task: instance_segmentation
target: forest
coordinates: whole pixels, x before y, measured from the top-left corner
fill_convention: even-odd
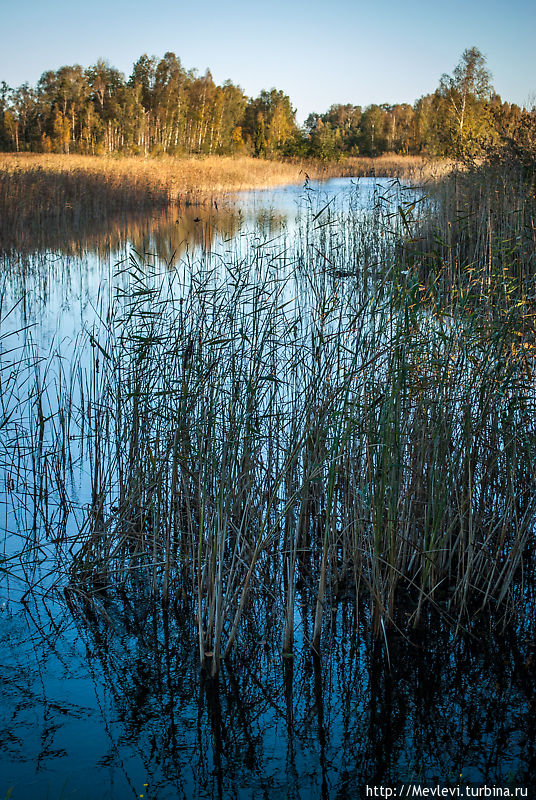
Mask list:
[[[14,89],[0,82],[0,150],[10,152],[151,155],[242,155],[264,157],[294,157],[336,161],[349,155],[378,156],[386,153],[448,157],[477,157],[499,141],[513,137],[522,128],[533,124],[535,112],[504,101],[494,90],[485,57],[476,46],[465,50],[451,75],[443,75],[436,90],[411,103],[370,105],[334,104],[325,113],[310,113],[303,126],[298,125],[290,97],[279,89],[263,90],[256,99],[247,97],[241,87],[228,80],[217,86],[209,70],[202,75],[184,68],[179,57],[169,51],[161,58],[144,54],[136,62],[128,79],[104,59],[87,68],[77,64],[43,72],[35,88],[26,83]]]

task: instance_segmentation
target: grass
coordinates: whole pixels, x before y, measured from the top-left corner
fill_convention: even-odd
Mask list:
[[[240,159],[225,158],[185,159],[162,158],[154,159],[19,154],[0,156],[0,207],[2,214],[1,241],[13,242],[17,236],[23,239],[29,227],[34,230],[50,227],[76,227],[100,223],[107,218],[128,212],[161,210],[173,205],[183,206],[209,204],[222,199],[231,192],[303,180],[299,166],[246,158]]]
[[[423,156],[402,156],[394,154],[386,154],[376,157],[354,156],[347,156],[339,162],[321,164],[317,164],[313,172],[314,176],[347,177],[385,177],[398,178],[407,183],[414,183],[420,185],[429,180],[435,180],[447,174],[455,168],[455,163],[447,159],[435,159]]]
[[[433,608],[455,627],[472,627],[485,612],[497,625],[530,611],[536,504],[533,490],[536,455],[534,360],[536,355],[533,250],[534,183],[530,171],[497,163],[454,175],[430,199],[417,202],[393,184],[367,216],[351,207],[337,216],[326,206],[304,215],[295,238],[253,239],[248,253],[230,252],[222,263],[208,254],[161,270],[134,256],[116,274],[117,295],[97,325],[77,342],[70,370],[62,362],[40,363],[31,350],[3,383],[4,459],[13,496],[25,496],[32,537],[45,530],[69,575],[71,602],[94,603],[107,586],[134,593],[141,582],[158,602],[175,605],[195,626],[199,660],[214,676],[252,630],[267,618],[285,656],[293,654],[298,602],[315,612],[307,641],[320,653],[330,606],[347,597],[374,636],[387,640],[388,629],[417,627]],[[86,477],[89,502],[76,508],[65,477],[80,468]]]

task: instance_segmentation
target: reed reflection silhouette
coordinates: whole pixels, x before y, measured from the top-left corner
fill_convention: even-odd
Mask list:
[[[195,633],[179,605],[164,610],[143,593],[137,598],[123,596],[104,601],[99,615],[85,602],[71,602],[71,610],[81,636],[100,665],[118,711],[118,725],[109,727],[112,754],[121,746],[130,749],[129,758],[141,759],[151,787],[146,797],[168,797],[172,786],[178,797],[236,797],[349,798],[364,796],[366,786],[406,782],[454,787],[460,782],[476,786],[494,781],[498,785],[531,786],[536,767],[536,728],[533,715],[534,672],[530,645],[512,630],[503,635],[501,650],[468,634],[456,637],[444,620],[430,618],[408,638],[390,632],[386,642],[368,641],[356,627],[355,604],[344,601],[332,610],[330,645],[321,659],[304,646],[292,658],[277,658],[281,630],[260,642],[252,627],[241,643],[240,655],[227,662],[216,679],[197,668]],[[127,778],[130,759],[123,759]]]
[[[151,214],[146,212],[119,214],[96,220],[90,216],[54,224],[27,226],[22,229],[14,229],[0,224],[0,254],[7,256],[15,254],[24,257],[52,251],[65,256],[79,257],[90,252],[103,259],[130,246],[138,252],[151,254],[168,264],[173,264],[189,249],[200,247],[209,251],[217,236],[227,240],[237,234],[243,217],[234,207],[221,205],[217,208],[187,207],[178,209],[158,210]],[[274,225],[274,217],[269,222]]]

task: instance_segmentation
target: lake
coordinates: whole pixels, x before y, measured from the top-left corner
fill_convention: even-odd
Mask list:
[[[396,260],[401,237],[409,248],[428,200],[388,179],[339,179],[252,193],[207,208],[116,218],[96,228],[82,220],[75,231],[37,230],[2,256],[0,454],[3,543],[0,559],[0,797],[29,798],[349,798],[366,797],[368,787],[533,787],[536,772],[535,669],[532,590],[518,583],[510,593],[488,534],[501,518],[501,557],[533,531],[522,480],[513,489],[523,513],[500,478],[503,462],[511,459],[505,438],[467,445],[467,413],[485,426],[493,408],[510,429],[533,424],[534,385],[482,383],[482,332],[474,316],[440,315],[424,298],[426,281]],[[453,501],[444,453],[453,453],[452,474],[463,483],[465,455],[473,447],[474,482],[491,483],[471,500],[471,581],[451,587],[461,573],[460,530],[449,520],[467,501]],[[475,629],[468,613],[470,588],[510,603],[497,627],[495,607],[481,606]],[[452,396],[439,379],[442,347],[447,347]],[[511,612],[517,601],[531,610],[522,621]],[[438,499],[431,512],[422,509],[432,489]],[[480,404],[484,387],[495,400]]]

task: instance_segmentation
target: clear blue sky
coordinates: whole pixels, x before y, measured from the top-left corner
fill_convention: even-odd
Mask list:
[[[75,62],[87,67],[101,56],[128,76],[135,60],[143,53],[160,56],[173,50],[186,68],[210,69],[217,83],[229,78],[252,96],[273,86],[288,93],[302,122],[310,111],[324,112],[332,103],[349,102],[363,106],[375,102],[411,102],[436,88],[442,72],[451,72],[465,48],[475,45],[486,55],[496,89],[504,99],[521,104],[536,103],[536,2],[532,0],[455,0],[439,4],[431,0],[332,0],[328,3],[317,0],[270,0],[266,2],[235,0],[154,0],[88,0],[0,0],[0,79],[15,87],[26,81],[34,86],[43,71]]]

